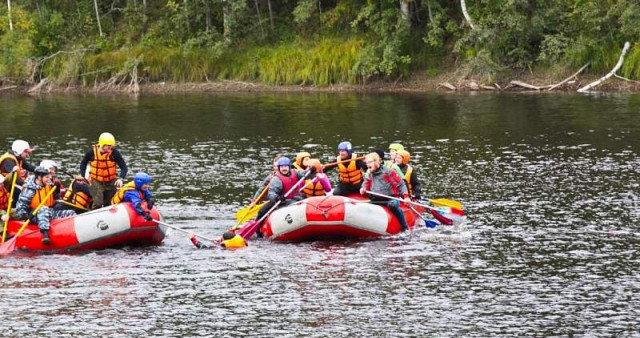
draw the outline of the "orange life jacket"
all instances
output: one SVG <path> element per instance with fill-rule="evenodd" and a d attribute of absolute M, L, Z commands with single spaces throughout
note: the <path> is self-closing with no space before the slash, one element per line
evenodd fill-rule
<path fill-rule="evenodd" d="M 110 182 L 117 178 L 116 163 L 112 157 L 112 150 L 106 153 L 100 153 L 100 145 L 93 145 L 93 153 L 94 157 L 90 164 L 90 178 L 99 182 Z"/>
<path fill-rule="evenodd" d="M 41 189 L 36 190 L 31 202 L 30 206 L 32 210 L 35 210 L 41 203 L 49 193 L 56 186 L 45 184 Z M 54 194 L 51 194 L 44 203 L 43 206 L 49 207 L 53 207 L 55 203 L 55 199 Z"/>
<path fill-rule="evenodd" d="M 130 182 L 122 186 L 122 188 L 118 190 L 114 196 L 111 201 L 111 205 L 115 205 L 116 204 L 121 203 L 124 198 L 124 195 L 126 191 L 135 190 L 135 184 L 134 182 Z M 142 199 L 143 201 L 145 196 L 143 192 L 139 191 L 138 191 L 141 201 Z"/>
<path fill-rule="evenodd" d="M 363 175 L 361 170 L 357 168 L 356 161 L 353 160 L 358 156 L 353 152 L 351 159 L 353 159 L 348 162 L 348 166 L 345 166 L 346 161 L 338 164 L 339 174 L 339 180 L 341 183 L 356 184 L 360 183 L 363 179 Z M 339 155 L 337 158 L 337 162 L 340 162 L 342 159 Z"/>
<path fill-rule="evenodd" d="M 75 178 L 74 180 L 64 194 L 63 201 L 67 204 L 77 207 L 81 209 L 90 209 L 92 202 L 92 197 L 81 191 L 73 191 L 73 186 L 77 181 Z"/>
<path fill-rule="evenodd" d="M 318 180 L 312 183 L 312 179 L 308 179 L 306 180 L 305 181 L 305 189 L 304 187 L 303 192 L 307 197 L 316 196 L 323 196 L 325 195 L 325 191 L 323 186 L 321 182 Z"/>

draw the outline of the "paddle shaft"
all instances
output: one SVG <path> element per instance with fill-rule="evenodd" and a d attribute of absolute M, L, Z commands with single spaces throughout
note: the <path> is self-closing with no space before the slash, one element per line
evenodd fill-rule
<path fill-rule="evenodd" d="M 437 211 L 437 209 L 428 205 L 423 204 L 408 200 L 406 200 L 399 198 L 382 194 L 377 193 L 369 191 L 370 190 L 365 190 L 366 193 L 376 196 L 390 199 L 395 200 L 406 203 L 411 204 L 422 207 L 432 210 Z"/>
<path fill-rule="evenodd" d="M 12 183 L 8 204 L 6 215 L 7 218 L 4 224 L 2 236 L 2 243 L 4 243 L 6 238 L 6 234 L 8 226 L 8 223 L 10 219 L 10 214 L 12 207 L 13 199 L 15 188 L 16 181 L 18 174 L 17 172 L 13 172 Z"/>
<path fill-rule="evenodd" d="M 372 195 L 390 199 L 414 205 L 423 207 L 430 210 L 431 214 L 440 222 L 446 225 L 452 225 L 453 221 L 443 216 L 438 213 L 437 209 L 430 206 L 415 202 L 409 200 L 405 200 L 398 198 L 377 193 L 365 190 L 365 192 Z"/>
<path fill-rule="evenodd" d="M 39 210 L 49 198 L 57 189 L 57 186 L 53 186 L 53 187 L 37 207 L 37 208 L 33 210 L 32 215 L 36 215 Z M 31 217 L 25 221 L 19 230 L 13 238 L 17 238 L 24 230 L 30 222 L 31 221 Z"/>
<path fill-rule="evenodd" d="M 191 232 L 187 230 L 176 226 L 175 225 L 171 225 L 167 223 L 157 220 L 154 219 L 153 221 L 157 223 L 168 227 L 172 229 L 180 231 L 185 233 L 189 233 Z M 208 241 L 214 241 L 214 239 L 194 233 L 195 236 Z"/>
<path fill-rule="evenodd" d="M 357 157 L 353 159 L 348 159 L 335 162 L 323 165 L 323 169 L 330 168 L 338 165 L 339 164 L 352 161 L 364 160 L 366 158 L 363 156 L 359 157 Z"/>
<path fill-rule="evenodd" d="M 287 197 L 296 189 L 300 182 L 304 182 L 307 178 L 310 172 L 308 172 L 286 193 L 285 193 L 284 197 L 286 198 Z M 257 221 L 258 224 L 262 222 L 269 214 L 283 201 L 279 200 L 278 200 L 271 209 L 268 210 L 266 214 Z M 314 178 L 314 179 L 309 182 L 308 182 L 297 191 L 299 192 L 303 190 L 307 187 L 307 185 L 314 182 L 316 178 Z"/>

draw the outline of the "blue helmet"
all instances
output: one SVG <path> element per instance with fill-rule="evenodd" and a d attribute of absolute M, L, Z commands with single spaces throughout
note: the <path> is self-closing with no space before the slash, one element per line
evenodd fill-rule
<path fill-rule="evenodd" d="M 278 167 L 283 166 L 291 166 L 291 162 L 289 158 L 283 157 L 277 161 L 277 165 Z"/>
<path fill-rule="evenodd" d="M 340 142 L 337 148 L 338 151 L 344 150 L 348 152 L 349 155 L 353 154 L 352 153 L 352 145 L 351 143 L 347 141 Z"/>
<path fill-rule="evenodd" d="M 136 187 L 136 188 L 140 188 L 143 185 L 151 182 L 152 181 L 152 177 L 146 173 L 140 172 L 141 173 L 136 173 L 133 180 Z"/>

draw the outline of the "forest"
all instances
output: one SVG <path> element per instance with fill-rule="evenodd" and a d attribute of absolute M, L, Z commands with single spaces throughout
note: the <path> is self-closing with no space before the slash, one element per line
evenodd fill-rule
<path fill-rule="evenodd" d="M 488 82 L 516 74 L 546 74 L 571 73 L 586 65 L 585 72 L 596 75 L 606 73 L 615 65 L 626 41 L 631 45 L 618 75 L 634 80 L 640 80 L 640 0 L 460 0 L 98 0 L 9 0 L 0 10 L 0 82 L 35 85 L 45 79 L 54 85 L 105 88 L 112 86 L 136 86 L 140 83 L 169 82 L 198 82 L 227 80 L 248 81 L 272 85 L 304 85 L 365 84 L 375 81 L 400 81 L 416 76 L 432 77 L 447 73 L 456 78 L 473 78 Z"/>

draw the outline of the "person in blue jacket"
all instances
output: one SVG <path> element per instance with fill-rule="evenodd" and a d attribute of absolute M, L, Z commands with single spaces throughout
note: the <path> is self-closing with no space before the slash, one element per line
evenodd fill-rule
<path fill-rule="evenodd" d="M 149 185 L 152 180 L 152 177 L 145 173 L 141 172 L 135 174 L 133 181 L 126 184 L 115 194 L 111 201 L 112 205 L 124 202 L 130 202 L 138 214 L 144 217 L 146 221 L 151 221 L 152 219 L 150 212 L 154 205 L 151 192 L 149 190 Z M 148 211 L 145 211 L 142 207 L 142 202 L 146 202 Z"/>

